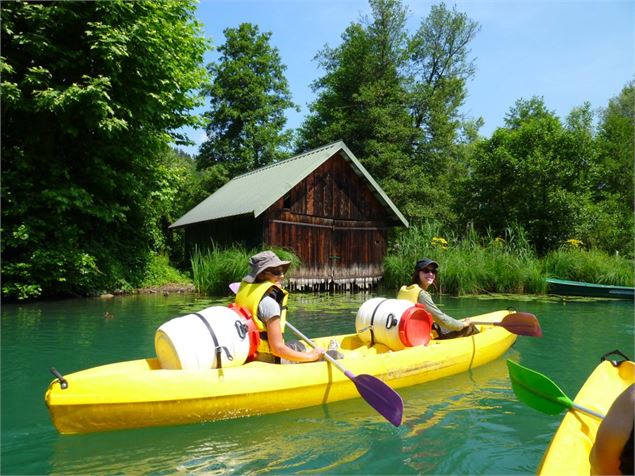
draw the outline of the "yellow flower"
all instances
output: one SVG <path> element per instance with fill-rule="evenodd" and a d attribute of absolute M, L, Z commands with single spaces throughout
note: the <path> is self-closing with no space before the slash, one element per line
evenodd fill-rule
<path fill-rule="evenodd" d="M 578 248 L 584 245 L 584 243 L 580 240 L 572 238 L 567 240 L 564 243 L 574 248 Z"/>
<path fill-rule="evenodd" d="M 446 249 L 448 244 L 447 240 L 441 237 L 433 237 L 431 241 L 432 246 L 445 250 Z"/>

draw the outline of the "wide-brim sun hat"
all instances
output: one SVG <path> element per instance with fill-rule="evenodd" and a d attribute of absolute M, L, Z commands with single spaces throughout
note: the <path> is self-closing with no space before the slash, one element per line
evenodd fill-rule
<path fill-rule="evenodd" d="M 439 266 L 437 262 L 429 258 L 425 257 L 417 261 L 415 266 L 415 270 L 418 271 L 422 270 L 431 265 L 435 268 L 439 268 Z"/>
<path fill-rule="evenodd" d="M 253 283 L 258 275 L 263 271 L 269 268 L 282 267 L 286 274 L 291 262 L 282 260 L 272 251 L 263 251 L 249 258 L 250 273 L 243 277 L 243 281 Z"/>

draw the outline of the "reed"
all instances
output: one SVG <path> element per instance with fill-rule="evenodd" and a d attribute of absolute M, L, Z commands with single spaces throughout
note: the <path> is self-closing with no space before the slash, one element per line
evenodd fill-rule
<path fill-rule="evenodd" d="M 419 258 L 426 256 L 440 262 L 440 271 L 436 285 L 439 292 L 457 295 L 479 294 L 488 292 L 505 293 L 543 293 L 546 289 L 541 266 L 521 227 L 511 227 L 506 230 L 504 236 L 500 237 L 488 233 L 484 236 L 479 236 L 472 228 L 468 228 L 464 236 L 460 238 L 453 234 L 443 235 L 438 226 L 429 224 L 412 227 L 395 241 L 384 263 L 384 284 L 393 289 L 411 281 L 414 264 Z"/>
<path fill-rule="evenodd" d="M 470 227 L 461 238 L 451 234 L 444 235 L 438 225 L 413 226 L 395 240 L 384 262 L 384 282 L 387 287 L 395 289 L 406 283 L 410 283 L 414 265 L 418 258 L 426 256 L 439 262 L 440 270 L 436 284 L 438 292 L 460 295 L 489 293 L 542 294 L 547 291 L 546 277 L 551 277 L 604 284 L 633 286 L 635 278 L 633 260 L 594 249 L 585 250 L 575 245 L 565 244 L 561 249 L 550 252 L 542 259 L 537 257 L 521 226 L 511 226 L 505 230 L 504 236 L 494 236 L 491 232 L 481 237 Z"/>
<path fill-rule="evenodd" d="M 239 281 L 249 272 L 249 257 L 263 250 L 248 250 L 238 245 L 234 245 L 228 248 L 222 248 L 213 243 L 210 247 L 202 250 L 195 248 L 191 259 L 194 286 L 200 292 L 211 294 L 224 294 L 228 291 L 228 283 Z M 275 247 L 271 249 L 283 260 L 292 261 L 289 276 L 294 268 L 298 266 L 300 262 L 299 258 L 292 252 L 286 249 Z"/>
<path fill-rule="evenodd" d="M 461 238 L 451 233 L 443 233 L 440 226 L 435 224 L 426 224 L 412 226 L 393 240 L 384 262 L 384 286 L 395 291 L 401 286 L 410 283 L 415 262 L 425 256 L 440 262 L 440 270 L 436 284 L 438 292 L 455 295 L 467 295 L 489 293 L 541 294 L 547 293 L 546 276 L 605 284 L 633 286 L 634 278 L 633 260 L 617 256 L 611 256 L 599 250 L 585 250 L 569 246 L 551 252 L 542 259 L 538 258 L 520 225 L 509 227 L 501 237 L 490 232 L 480 236 L 470 227 Z M 195 249 L 191 260 L 194 285 L 198 291 L 213 294 L 225 294 L 229 283 L 239 281 L 248 271 L 249 257 L 261 250 L 248 250 L 237 245 L 227 248 L 220 248 L 213 244 L 210 248 L 203 250 Z M 293 262 L 287 277 L 292 276 L 293 271 L 300 263 L 299 259 L 290 249 L 272 248 L 281 259 Z"/>
<path fill-rule="evenodd" d="M 586 250 L 564 246 L 563 248 L 548 253 L 544 260 L 544 269 L 548 277 L 611 285 L 634 286 L 635 281 L 633 260 L 616 255 L 610 255 L 598 250 Z"/>

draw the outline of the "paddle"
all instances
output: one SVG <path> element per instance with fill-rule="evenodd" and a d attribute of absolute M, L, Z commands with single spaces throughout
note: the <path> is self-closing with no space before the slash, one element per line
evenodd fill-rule
<path fill-rule="evenodd" d="M 403 410 L 403 402 L 401 396 L 385 383 L 379 379 L 373 376 L 365 374 L 356 375 L 346 369 L 333 358 L 329 355 L 325 353 L 324 358 L 347 376 L 355 385 L 361 397 L 372 407 L 392 424 L 395 426 L 400 426 L 402 420 Z M 297 329 L 290 322 L 286 321 L 286 326 L 297 336 L 305 341 L 310 345 L 315 348 L 316 344 Z M 233 293 L 237 293 L 240 283 L 231 283 L 229 286 Z"/>
<path fill-rule="evenodd" d="M 324 358 L 347 376 L 355 385 L 361 397 L 394 426 L 398 426 L 401 424 L 403 411 L 403 402 L 401 396 L 384 382 L 373 376 L 366 374 L 356 375 L 339 364 L 340 363 L 325 352 Z M 315 348 L 315 343 L 303 334 L 290 323 L 287 320 L 286 325 L 292 332 Z"/>
<path fill-rule="evenodd" d="M 478 325 L 491 325 L 503 327 L 508 331 L 517 335 L 528 336 L 541 337 L 542 333 L 540 325 L 535 315 L 523 312 L 516 312 L 506 316 L 499 322 L 476 322 L 472 321 L 473 324 Z"/>
<path fill-rule="evenodd" d="M 551 379 L 537 372 L 510 360 L 506 360 L 513 391 L 520 400 L 532 408 L 547 414 L 553 415 L 558 414 L 565 409 L 569 410 L 574 409 L 588 414 L 600 419 L 604 419 L 604 415 L 574 403 Z"/>

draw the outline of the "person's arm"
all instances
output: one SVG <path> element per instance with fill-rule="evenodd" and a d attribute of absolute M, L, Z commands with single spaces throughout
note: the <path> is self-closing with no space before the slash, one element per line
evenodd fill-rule
<path fill-rule="evenodd" d="M 435 322 L 440 325 L 452 331 L 458 331 L 469 325 L 469 321 L 459 321 L 446 314 L 436 306 L 428 292 L 422 290 L 419 294 L 418 302 L 425 305 L 426 309 L 430 312 Z"/>
<path fill-rule="evenodd" d="M 312 362 L 318 360 L 323 353 L 320 349 L 312 349 L 306 352 L 300 352 L 292 349 L 286 346 L 280 325 L 280 320 L 279 315 L 271 318 L 266 322 L 268 342 L 271 350 L 274 355 L 291 361 L 300 362 Z"/>
<path fill-rule="evenodd" d="M 635 384 L 632 384 L 616 398 L 598 429 L 595 441 L 590 454 L 590 460 L 593 474 L 611 475 L 622 474 L 620 470 L 620 457 L 633 429 L 635 398 Z"/>

